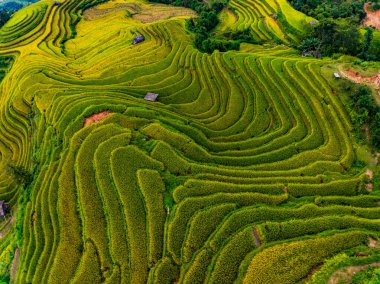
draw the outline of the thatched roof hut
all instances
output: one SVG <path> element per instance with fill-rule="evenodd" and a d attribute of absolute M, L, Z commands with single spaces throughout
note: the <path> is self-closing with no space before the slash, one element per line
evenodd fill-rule
<path fill-rule="evenodd" d="M 6 215 L 9 211 L 9 207 L 4 201 L 0 201 L 0 217 L 6 218 L 5 217 Z"/>
<path fill-rule="evenodd" d="M 158 100 L 157 99 L 159 95 L 159 94 L 148 92 L 144 98 L 144 100 L 150 101 L 154 102 Z"/>
<path fill-rule="evenodd" d="M 144 41 L 146 39 L 141 35 L 137 35 L 139 36 L 134 37 L 133 45 L 135 45 L 139 43 Z"/>
<path fill-rule="evenodd" d="M 341 77 L 339 73 L 335 72 L 334 71 L 334 75 L 333 73 L 335 79 L 340 79 Z"/>

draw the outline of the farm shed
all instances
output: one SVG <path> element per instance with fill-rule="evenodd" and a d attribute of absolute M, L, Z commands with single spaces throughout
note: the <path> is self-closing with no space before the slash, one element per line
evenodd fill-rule
<path fill-rule="evenodd" d="M 310 25 L 316 25 L 318 23 L 314 20 L 311 20 L 310 23 Z"/>
<path fill-rule="evenodd" d="M 335 72 L 334 71 L 334 75 L 333 73 L 335 79 L 340 79 L 341 78 L 339 73 Z"/>
<path fill-rule="evenodd" d="M 273 14 L 271 14 L 270 17 L 276 20 L 278 17 L 279 16 L 275 13 Z"/>
<path fill-rule="evenodd" d="M 3 201 L 0 201 L 0 217 L 3 217 L 5 219 L 6 214 L 9 212 L 9 208 L 7 204 Z"/>
<path fill-rule="evenodd" d="M 54 1 L 54 6 L 60 6 L 61 4 L 61 2 L 56 1 L 55 3 Z"/>
<path fill-rule="evenodd" d="M 145 40 L 143 36 L 141 35 L 137 35 L 139 36 L 134 37 L 133 45 L 135 45 L 139 43 L 144 41 Z"/>
<path fill-rule="evenodd" d="M 158 100 L 157 99 L 159 95 L 159 94 L 148 92 L 144 98 L 144 100 L 150 101 L 154 102 Z"/>

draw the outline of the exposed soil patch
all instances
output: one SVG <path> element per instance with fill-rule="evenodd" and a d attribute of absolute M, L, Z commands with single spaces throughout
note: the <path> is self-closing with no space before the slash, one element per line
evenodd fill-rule
<path fill-rule="evenodd" d="M 366 18 L 364 19 L 363 24 L 366 26 L 371 26 L 378 30 L 380 30 L 380 10 L 374 11 L 375 12 L 370 11 L 368 7 L 368 3 L 367 2 L 364 6 L 364 9 L 367 14 Z"/>
<path fill-rule="evenodd" d="M 10 279 L 10 283 L 14 283 L 15 278 L 19 261 L 20 255 L 20 249 L 18 248 L 16 248 L 14 255 L 14 256 L 12 264 Z"/>
<path fill-rule="evenodd" d="M 370 180 L 370 182 L 366 184 L 366 187 L 367 191 L 372 192 L 373 190 L 373 176 L 374 174 L 372 170 L 368 169 L 367 169 L 365 173 L 369 178 Z"/>
<path fill-rule="evenodd" d="M 370 238 L 369 241 L 368 246 L 372 248 L 379 248 L 380 246 L 380 241 L 372 238 Z"/>
<path fill-rule="evenodd" d="M 365 173 L 369 178 L 371 181 L 373 178 L 373 171 L 369 169 L 367 169 Z"/>
<path fill-rule="evenodd" d="M 259 234 L 256 227 L 253 227 L 252 230 L 253 230 L 253 234 L 254 240 L 256 247 L 260 247 L 261 246 L 261 242 L 260 239 Z"/>
<path fill-rule="evenodd" d="M 302 283 L 308 283 L 308 279 L 309 281 L 315 273 L 322 267 L 322 263 L 320 264 L 319 264 L 312 268 L 310 272 L 303 278 L 302 279 Z"/>
<path fill-rule="evenodd" d="M 380 262 L 376 262 L 371 264 L 358 266 L 351 266 L 343 268 L 339 270 L 338 270 L 332 274 L 328 282 L 329 284 L 350 283 L 352 282 L 352 279 L 354 275 L 358 272 L 365 270 L 371 266 L 376 267 L 380 267 Z"/>
<path fill-rule="evenodd" d="M 96 123 L 99 122 L 112 113 L 113 112 L 108 111 L 105 111 L 98 113 L 86 118 L 84 125 L 84 127 L 85 127 L 92 123 Z"/>
<path fill-rule="evenodd" d="M 340 70 L 342 77 L 359 84 L 363 84 L 374 87 L 377 91 L 379 96 L 380 96 L 380 72 L 374 75 L 370 76 L 365 76 L 359 73 L 352 70 Z"/>
<path fill-rule="evenodd" d="M 380 154 L 379 152 L 376 152 L 375 157 L 375 165 L 378 165 L 379 164 L 379 160 Z"/>

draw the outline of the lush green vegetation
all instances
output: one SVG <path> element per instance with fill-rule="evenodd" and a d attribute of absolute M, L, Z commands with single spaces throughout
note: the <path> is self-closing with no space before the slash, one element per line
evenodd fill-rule
<path fill-rule="evenodd" d="M 322 20 L 328 18 L 332 18 L 336 19 L 341 18 L 353 18 L 358 22 L 365 18 L 365 13 L 363 7 L 366 1 L 362 0 L 357 1 L 343 0 L 334 1 L 320 0 L 289 0 L 290 4 L 296 9 L 306 14 L 319 20 Z M 376 0 L 372 2 L 378 2 Z"/>
<path fill-rule="evenodd" d="M 321 266 L 321 278 L 326 279 L 335 270 L 358 260 L 355 256 L 366 255 L 366 264 L 380 256 L 376 245 L 380 223 L 378 165 L 361 161 L 355 142 L 355 130 L 368 125 L 373 133 L 372 144 L 377 147 L 378 110 L 367 88 L 357 88 L 346 100 L 333 77 L 333 67 L 325 77 L 326 65 L 336 66 L 337 60 L 326 58 L 301 57 L 295 49 L 285 45 L 266 45 L 275 42 L 296 46 L 309 31 L 311 18 L 294 9 L 285 1 L 232 1 L 228 3 L 187 1 L 166 3 L 195 9 L 200 16 L 191 21 L 187 9 L 174 8 L 166 14 L 154 4 L 136 0 L 96 1 L 68 0 L 61 3 L 45 1 L 28 6 L 15 14 L 0 30 L 0 66 L 3 76 L 0 86 L 0 200 L 5 200 L 17 211 L 15 223 L 0 223 L 0 231 L 6 233 L 0 240 L 0 279 L 17 283 L 101 283 L 290 283 L 313 280 L 310 272 Z M 20 257 L 15 275 L 10 273 L 16 247 L 20 249 Z M 145 101 L 144 96 L 149 92 L 159 93 L 158 102 Z M 336 267 L 328 261 L 342 255 L 347 256 Z M 237 49 L 242 40 L 257 44 L 241 44 L 241 50 L 222 52 L 217 50 Z M 134 36 L 144 35 L 144 42 L 133 45 Z M 321 20 L 315 31 L 325 26 Z"/>
<path fill-rule="evenodd" d="M 13 12 L 13 11 L 0 10 L 0 27 L 2 27 L 10 18 Z"/>
<path fill-rule="evenodd" d="M 352 93 L 350 103 L 350 113 L 351 119 L 356 128 L 358 132 L 369 132 L 370 137 L 368 138 L 373 146 L 380 149 L 380 107 L 376 104 L 371 91 L 369 87 L 363 86 L 358 86 Z"/>
<path fill-rule="evenodd" d="M 361 33 L 360 26 L 366 15 L 364 8 L 365 0 L 358 1 L 342 0 L 336 1 L 314 0 L 290 0 L 291 5 L 298 10 L 318 20 L 304 39 L 299 47 L 303 54 L 311 55 L 315 57 L 324 56 L 330 56 L 335 53 L 346 54 L 357 56 L 365 60 L 380 60 L 379 53 L 379 48 L 373 40 L 374 29 L 367 27 L 364 37 Z M 378 0 L 376 0 L 371 7 L 376 9 Z"/>

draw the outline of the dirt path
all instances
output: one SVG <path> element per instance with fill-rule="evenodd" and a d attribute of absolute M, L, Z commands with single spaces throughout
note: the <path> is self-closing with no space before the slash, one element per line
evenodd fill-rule
<path fill-rule="evenodd" d="M 99 113 L 98 113 L 86 118 L 86 120 L 84 124 L 84 128 L 85 127 L 92 123 L 96 123 L 99 122 L 112 113 L 109 111 L 104 111 Z"/>
<path fill-rule="evenodd" d="M 259 236 L 256 226 L 255 225 L 252 229 L 253 231 L 253 235 L 256 247 L 260 247 L 261 246 L 261 242 Z"/>
<path fill-rule="evenodd" d="M 366 18 L 364 19 L 363 24 L 366 26 L 371 26 L 378 30 L 380 30 L 380 10 L 373 12 L 368 9 L 368 4 L 367 2 L 364 6 L 364 9 L 367 14 Z"/>
<path fill-rule="evenodd" d="M 368 169 L 367 169 L 365 173 L 368 177 L 369 177 L 370 181 L 371 182 L 367 183 L 366 187 L 367 191 L 372 192 L 373 190 L 373 174 L 374 174 L 372 170 Z"/>
<path fill-rule="evenodd" d="M 352 279 L 354 275 L 358 272 L 365 270 L 371 266 L 376 267 L 380 267 L 380 262 L 376 262 L 371 264 L 358 266 L 351 266 L 340 269 L 333 273 L 329 279 L 328 284 L 350 283 L 352 282 Z"/>
<path fill-rule="evenodd" d="M 12 264 L 10 279 L 10 283 L 14 283 L 16 274 L 19 261 L 20 255 L 20 249 L 18 248 L 17 247 L 14 254 L 14 258 Z"/>

